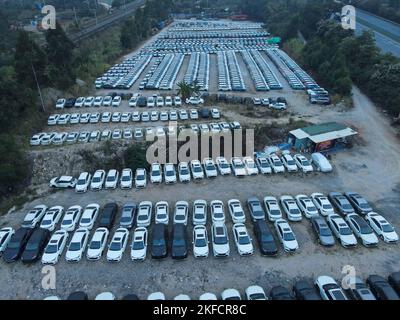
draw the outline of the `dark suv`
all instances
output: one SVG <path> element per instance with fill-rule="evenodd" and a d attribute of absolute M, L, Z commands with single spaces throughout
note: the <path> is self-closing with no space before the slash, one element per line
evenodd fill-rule
<path fill-rule="evenodd" d="M 162 224 L 155 224 L 152 231 L 152 241 L 151 248 L 152 258 L 155 259 L 161 259 L 167 257 L 168 253 L 168 230 L 166 225 Z"/>
<path fill-rule="evenodd" d="M 187 257 L 188 253 L 188 247 L 186 231 L 186 226 L 183 224 L 175 224 L 173 228 L 172 245 L 171 243 L 172 248 L 171 250 L 173 259 L 183 259 Z"/>
<path fill-rule="evenodd" d="M 104 206 L 103 210 L 99 225 L 99 227 L 104 227 L 110 230 L 113 226 L 116 215 L 118 211 L 118 205 L 115 203 L 108 203 Z"/>
<path fill-rule="evenodd" d="M 35 230 L 30 237 L 24 250 L 21 257 L 21 261 L 24 263 L 30 263 L 35 262 L 40 259 L 47 244 L 50 239 L 50 230 L 40 228 Z"/>
<path fill-rule="evenodd" d="M 278 249 L 275 240 L 271 231 L 267 224 L 264 220 L 257 220 L 255 221 L 254 222 L 254 233 L 258 243 L 260 250 L 261 254 L 269 256 L 273 256 L 277 255 L 278 251 Z"/>

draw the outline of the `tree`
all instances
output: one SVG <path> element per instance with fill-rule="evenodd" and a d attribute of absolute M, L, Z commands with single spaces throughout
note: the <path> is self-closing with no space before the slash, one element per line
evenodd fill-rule
<path fill-rule="evenodd" d="M 186 100 L 188 98 L 189 98 L 194 95 L 198 95 L 200 92 L 200 87 L 198 84 L 197 80 L 196 80 L 191 84 L 189 84 L 183 81 L 182 81 L 177 84 L 178 88 L 178 95 L 180 95 L 181 96 L 183 100 Z"/>
<path fill-rule="evenodd" d="M 47 44 L 46 48 L 49 64 L 49 76 L 51 81 L 60 89 L 67 89 L 75 83 L 75 75 L 72 67 L 73 63 L 73 50 L 74 46 L 71 40 L 67 36 L 60 25 L 57 22 L 56 28 L 47 30 L 45 35 Z"/>
<path fill-rule="evenodd" d="M 47 57 L 45 52 L 30 38 L 29 34 L 25 31 L 19 31 L 18 33 L 15 52 L 14 58 L 15 62 L 15 66 L 16 76 L 18 81 L 20 85 L 24 85 L 32 88 L 36 88 L 36 85 L 33 72 L 32 67 L 33 66 L 35 70 L 37 78 L 40 84 L 44 85 L 47 81 L 46 69 L 47 63 Z"/>
<path fill-rule="evenodd" d="M 146 154 L 147 146 L 146 144 L 133 144 L 133 145 L 129 147 L 125 150 L 124 157 L 125 167 L 130 168 L 135 172 L 137 168 L 144 168 L 148 170 L 150 166 L 146 158 Z"/>

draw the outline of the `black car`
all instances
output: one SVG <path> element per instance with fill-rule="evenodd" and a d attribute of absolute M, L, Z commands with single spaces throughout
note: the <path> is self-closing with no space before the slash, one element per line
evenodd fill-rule
<path fill-rule="evenodd" d="M 171 254 L 173 259 L 183 259 L 187 257 L 188 253 L 188 244 L 186 232 L 186 226 L 183 224 L 175 224 L 173 228 L 172 238 L 171 249 Z"/>
<path fill-rule="evenodd" d="M 203 108 L 201 109 L 200 110 L 200 116 L 203 118 L 209 118 L 211 113 L 210 114 L 210 110 L 207 108 Z"/>
<path fill-rule="evenodd" d="M 155 224 L 152 231 L 152 241 L 151 248 L 152 258 L 155 259 L 161 259 L 167 257 L 168 253 L 168 230 L 166 225 L 162 224 Z"/>
<path fill-rule="evenodd" d="M 35 230 L 30 237 L 22 254 L 21 259 L 22 263 L 31 263 L 36 261 L 40 259 L 46 246 L 50 239 L 51 234 L 49 230 L 40 228 Z"/>
<path fill-rule="evenodd" d="M 277 255 L 278 251 L 278 249 L 275 240 L 271 231 L 267 224 L 264 220 L 257 220 L 255 221 L 254 222 L 254 233 L 258 243 L 260 250 L 261 254 L 269 256 L 273 256 Z"/>
<path fill-rule="evenodd" d="M 367 200 L 359 194 L 355 192 L 346 192 L 345 195 L 348 199 L 354 208 L 355 208 L 356 212 L 362 215 L 366 215 L 367 213 L 372 212 L 372 209 Z"/>
<path fill-rule="evenodd" d="M 99 225 L 99 227 L 104 227 L 108 229 L 112 229 L 118 210 L 118 205 L 115 203 L 108 203 L 104 206 L 103 210 Z"/>
<path fill-rule="evenodd" d="M 137 101 L 137 106 L 140 107 L 146 107 L 147 105 L 147 101 L 145 97 L 139 97 Z"/>
<path fill-rule="evenodd" d="M 400 294 L 400 272 L 395 272 L 390 275 L 389 274 L 388 281 L 389 283 L 394 289 L 397 293 L 399 296 Z"/>
<path fill-rule="evenodd" d="M 135 294 L 128 294 L 124 296 L 121 300 L 139 300 L 139 297 Z"/>
<path fill-rule="evenodd" d="M 70 108 L 74 107 L 76 100 L 75 98 L 68 98 L 70 99 L 66 99 L 66 101 L 64 107 L 65 108 Z"/>
<path fill-rule="evenodd" d="M 367 279 L 367 283 L 370 288 L 372 292 L 378 300 L 399 300 L 399 296 L 396 292 L 384 278 L 378 275 L 370 275 Z"/>
<path fill-rule="evenodd" d="M 67 298 L 67 300 L 88 300 L 88 296 L 85 292 L 81 291 L 75 291 L 77 292 L 72 292 Z"/>
<path fill-rule="evenodd" d="M 26 228 L 19 228 L 14 234 L 11 238 L 3 254 L 3 258 L 5 262 L 9 262 L 8 263 L 17 261 L 20 257 L 23 252 L 28 241 L 34 229 Z"/>
<path fill-rule="evenodd" d="M 295 283 L 293 290 L 295 297 L 299 300 L 322 300 L 321 296 L 319 294 L 316 289 L 314 285 L 310 284 L 307 280 L 300 280 Z"/>
<path fill-rule="evenodd" d="M 287 101 L 285 97 L 279 97 L 275 100 L 279 103 L 283 103 L 287 104 Z"/>
<path fill-rule="evenodd" d="M 356 276 L 351 284 L 350 288 L 347 289 L 346 292 L 349 297 L 354 300 L 376 300 L 376 298 L 372 292 L 367 286 L 360 278 L 357 277 Z"/>
<path fill-rule="evenodd" d="M 277 286 L 272 288 L 269 295 L 271 300 L 295 300 L 291 293 L 290 293 L 288 289 L 282 286 Z"/>

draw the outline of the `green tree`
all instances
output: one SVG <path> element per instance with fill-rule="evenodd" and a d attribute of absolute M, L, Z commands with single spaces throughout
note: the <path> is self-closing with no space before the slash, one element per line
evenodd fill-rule
<path fill-rule="evenodd" d="M 149 171 L 150 165 L 147 161 L 146 156 L 147 145 L 143 143 L 141 144 L 134 144 L 126 149 L 124 153 L 124 157 L 125 167 L 131 168 L 134 171 L 139 168 L 144 168 Z"/>

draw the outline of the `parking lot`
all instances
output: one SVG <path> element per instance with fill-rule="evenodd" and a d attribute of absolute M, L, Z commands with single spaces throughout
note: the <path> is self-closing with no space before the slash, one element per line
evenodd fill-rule
<path fill-rule="evenodd" d="M 145 200 L 169 202 L 170 208 L 170 231 L 173 207 L 176 201 L 185 200 L 191 204 L 197 199 L 226 201 L 239 198 L 244 208 L 247 199 L 253 195 L 261 199 L 268 195 L 278 197 L 285 194 L 290 195 L 353 191 L 360 193 L 372 204 L 373 208 L 400 230 L 399 210 L 400 206 L 400 157 L 397 146 L 399 142 L 386 117 L 379 113 L 371 102 L 355 88 L 354 93 L 354 108 L 348 109 L 341 106 L 320 106 L 310 104 L 304 91 L 295 89 L 296 84 L 303 83 L 302 74 L 297 74 L 289 67 L 282 73 L 283 64 L 274 64 L 267 52 L 251 51 L 247 53 L 220 53 L 222 59 L 236 60 L 242 75 L 245 92 L 239 91 L 234 95 L 265 97 L 284 96 L 288 102 L 288 112 L 276 117 L 267 116 L 259 117 L 249 114 L 248 106 L 216 103 L 216 107 L 221 111 L 221 121 L 229 122 L 238 121 L 242 126 L 251 127 L 276 123 L 283 126 L 294 120 L 305 120 L 314 123 L 338 121 L 357 129 L 360 136 L 354 148 L 332 155 L 333 173 L 327 174 L 314 172 L 308 175 L 292 174 L 244 177 L 240 179 L 232 176 L 218 177 L 187 184 L 161 185 L 148 184 L 145 189 L 92 191 L 80 195 L 71 190 L 52 190 L 48 187 L 49 175 L 76 174 L 84 170 L 76 153 L 83 149 L 94 150 L 97 144 L 81 144 L 32 149 L 31 156 L 35 158 L 33 183 L 29 191 L 36 196 L 21 207 L 0 217 L 0 227 L 18 227 L 28 210 L 39 204 L 69 207 L 75 205 L 85 206 L 91 203 L 97 203 L 102 206 L 109 202 L 116 202 L 120 208 L 126 203 L 132 201 L 138 203 Z M 121 261 L 117 263 L 108 263 L 104 257 L 99 261 L 88 261 L 85 257 L 79 262 L 74 264 L 65 262 L 65 252 L 56 266 L 56 290 L 46 290 L 42 288 L 42 264 L 38 262 L 27 266 L 19 262 L 7 264 L 1 259 L 0 288 L 0 298 L 7 299 L 29 298 L 40 299 L 50 295 L 57 295 L 64 299 L 71 291 L 84 290 L 91 298 L 103 291 L 111 291 L 118 297 L 135 292 L 142 300 L 151 292 L 162 291 L 169 299 L 181 293 L 197 298 L 204 292 L 213 292 L 219 295 L 225 288 L 235 288 L 242 292 L 248 286 L 256 284 L 268 290 L 276 285 L 291 286 L 295 280 L 304 277 L 314 280 L 318 275 L 329 275 L 340 281 L 343 276 L 340 272 L 345 265 L 354 266 L 358 277 L 364 278 L 375 273 L 386 277 L 389 273 L 400 270 L 400 257 L 399 244 L 387 244 L 380 241 L 376 248 L 366 248 L 360 244 L 354 249 L 345 249 L 337 242 L 333 248 L 324 248 L 317 243 L 309 221 L 303 217 L 302 222 L 289 222 L 300 244 L 296 253 L 285 253 L 279 244 L 278 257 L 265 257 L 260 254 L 256 243 L 253 256 L 239 256 L 233 241 L 231 220 L 226 208 L 227 227 L 229 235 L 231 254 L 228 258 L 217 259 L 210 254 L 208 258 L 194 258 L 191 246 L 192 225 L 190 213 L 188 227 L 189 257 L 182 261 L 173 260 L 170 256 L 160 261 L 151 259 L 149 251 L 144 262 L 132 262 L 129 255 L 129 247 L 132 241 L 132 230 L 128 242 L 128 246 Z M 209 60 L 201 56 L 185 56 L 177 73 L 175 82 L 191 74 L 185 73 L 191 59 L 196 69 L 209 62 L 209 93 L 218 91 L 218 54 L 209 54 Z M 126 100 L 118 108 L 106 107 L 54 110 L 62 114 L 76 112 L 122 112 L 171 110 L 171 108 L 130 108 Z M 48 131 L 72 131 L 112 129 L 122 127 L 122 123 L 105 123 L 47 126 Z M 270 87 L 273 81 L 283 85 L 281 90 L 257 91 L 254 85 L 257 76 L 261 85 Z M 153 61 L 149 61 L 138 79 L 128 91 L 138 93 L 141 79 L 151 67 Z M 255 240 L 248 211 L 245 207 L 246 224 L 251 236 Z M 111 91 L 120 92 L 124 90 L 99 89 L 93 95 L 106 95 Z M 144 128 L 153 123 L 130 122 L 129 126 Z M 189 120 L 182 123 L 208 123 L 215 120 Z M 162 91 L 153 89 L 140 92 L 148 96 Z M 117 222 L 110 233 L 110 237 L 117 228 Z M 229 77 L 236 72 L 228 68 Z M 158 35 L 168 34 L 168 28 Z M 210 233 L 210 218 L 206 227 Z M 171 78 L 175 77 L 175 71 L 171 70 Z M 224 28 L 224 23 L 214 28 Z M 159 120 L 154 126 L 163 125 Z M 190 110 L 189 105 L 180 108 Z M 274 224 L 267 222 L 272 230 Z M 178 26 L 184 29 L 187 25 Z M 120 216 L 119 210 L 116 223 Z"/>

